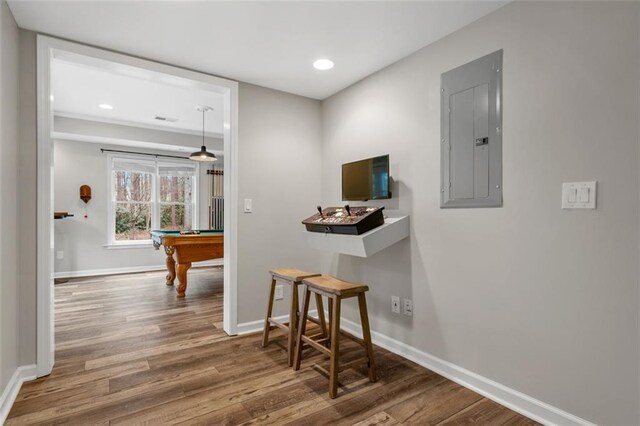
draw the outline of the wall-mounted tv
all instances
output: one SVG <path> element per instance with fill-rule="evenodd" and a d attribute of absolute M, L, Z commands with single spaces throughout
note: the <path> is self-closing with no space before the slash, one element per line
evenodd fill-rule
<path fill-rule="evenodd" d="M 365 201 L 379 199 L 387 199 L 391 198 L 391 194 L 389 186 L 389 155 L 376 157 L 343 164 L 342 167 L 342 201 Z"/>

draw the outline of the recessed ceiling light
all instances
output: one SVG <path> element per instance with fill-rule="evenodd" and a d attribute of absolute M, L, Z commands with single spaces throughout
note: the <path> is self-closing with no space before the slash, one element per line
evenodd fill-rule
<path fill-rule="evenodd" d="M 317 59 L 313 64 L 314 68 L 318 70 L 328 70 L 333 68 L 334 66 L 334 62 L 328 59 Z"/>
<path fill-rule="evenodd" d="M 113 106 L 112 105 L 103 103 L 104 104 L 99 104 L 99 107 L 102 109 L 109 110 L 113 110 Z"/>

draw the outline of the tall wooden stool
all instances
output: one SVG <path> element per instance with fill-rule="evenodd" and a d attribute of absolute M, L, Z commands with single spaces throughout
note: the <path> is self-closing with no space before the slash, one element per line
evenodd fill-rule
<path fill-rule="evenodd" d="M 288 335 L 288 342 L 287 346 L 288 354 L 288 366 L 292 366 L 293 362 L 295 343 L 299 314 L 298 287 L 305 278 L 320 276 L 320 274 L 307 272 L 292 268 L 279 268 L 269 271 L 272 276 L 268 305 L 263 334 L 263 338 L 262 347 L 266 347 L 269 342 L 269 333 L 273 325 L 278 327 L 285 331 Z M 276 280 L 290 285 L 291 289 L 291 300 L 289 322 L 282 323 L 272 318 L 272 311 L 276 285 Z M 318 306 L 318 312 L 323 311 L 319 321 L 322 333 L 327 334 L 326 321 L 325 323 L 322 300 L 319 295 L 316 299 Z"/>
<path fill-rule="evenodd" d="M 332 399 L 337 396 L 339 364 L 339 342 L 341 333 L 363 346 L 366 352 L 369 380 L 374 383 L 377 379 L 376 368 L 370 334 L 365 294 L 368 289 L 366 285 L 344 281 L 331 276 L 326 275 L 303 279 L 304 293 L 302 311 L 300 317 L 296 342 L 295 365 L 294 369 L 299 371 L 301 362 L 303 343 L 307 344 L 330 357 L 329 386 L 329 394 Z M 318 296 L 325 296 L 329 299 L 330 307 L 329 313 L 330 329 L 328 339 L 330 343 L 330 350 L 322 345 L 327 339 L 314 340 L 313 337 L 304 335 L 308 316 L 309 301 L 311 292 Z M 357 296 L 363 333 L 363 340 L 340 329 L 341 300 Z"/>

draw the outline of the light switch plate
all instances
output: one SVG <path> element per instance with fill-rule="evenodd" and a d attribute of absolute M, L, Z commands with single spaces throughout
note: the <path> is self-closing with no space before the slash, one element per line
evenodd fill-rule
<path fill-rule="evenodd" d="M 562 209 L 596 209 L 596 190 L 597 188 L 596 181 L 588 181 L 586 182 L 579 182 L 563 183 L 562 188 Z"/>
<path fill-rule="evenodd" d="M 251 213 L 252 211 L 252 199 L 244 199 L 244 213 Z"/>

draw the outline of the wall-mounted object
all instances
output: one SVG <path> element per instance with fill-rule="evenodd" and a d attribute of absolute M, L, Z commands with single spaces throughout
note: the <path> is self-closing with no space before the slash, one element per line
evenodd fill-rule
<path fill-rule="evenodd" d="M 54 219 L 63 219 L 69 217 L 73 217 L 74 215 L 67 212 L 54 212 Z"/>
<path fill-rule="evenodd" d="M 582 182 L 562 183 L 562 209 L 596 209 L 596 197 L 597 181 L 588 181 L 586 182 Z"/>
<path fill-rule="evenodd" d="M 224 226 L 224 174 L 223 170 L 210 169 L 212 170 L 207 170 L 208 180 L 208 194 L 209 204 L 208 208 L 209 214 L 209 229 L 223 230 Z"/>
<path fill-rule="evenodd" d="M 389 154 L 348 163 L 342 165 L 342 201 L 365 201 L 377 199 L 387 199 L 391 198 L 391 194 L 389 186 Z"/>
<path fill-rule="evenodd" d="M 89 202 L 90 201 L 92 197 L 91 192 L 91 187 L 88 185 L 84 185 L 80 186 L 80 198 L 85 204 Z"/>
<path fill-rule="evenodd" d="M 347 205 L 343 207 L 331 207 L 323 209 L 317 205 L 318 212 L 319 212 L 301 222 L 305 225 L 307 231 L 314 232 L 338 234 L 359 235 L 369 231 L 384 224 L 384 217 L 382 211 L 384 207 L 367 206 L 353 207 Z"/>
<path fill-rule="evenodd" d="M 481 58 L 441 74 L 441 208 L 500 207 L 502 203 L 502 63 L 503 51 L 499 50 Z"/>
<path fill-rule="evenodd" d="M 400 241 L 408 237 L 410 226 L 409 216 L 386 218 L 384 224 L 359 235 L 352 235 L 328 233 L 310 232 L 305 232 L 308 246 L 312 248 L 337 253 L 366 258 L 371 256 Z"/>

